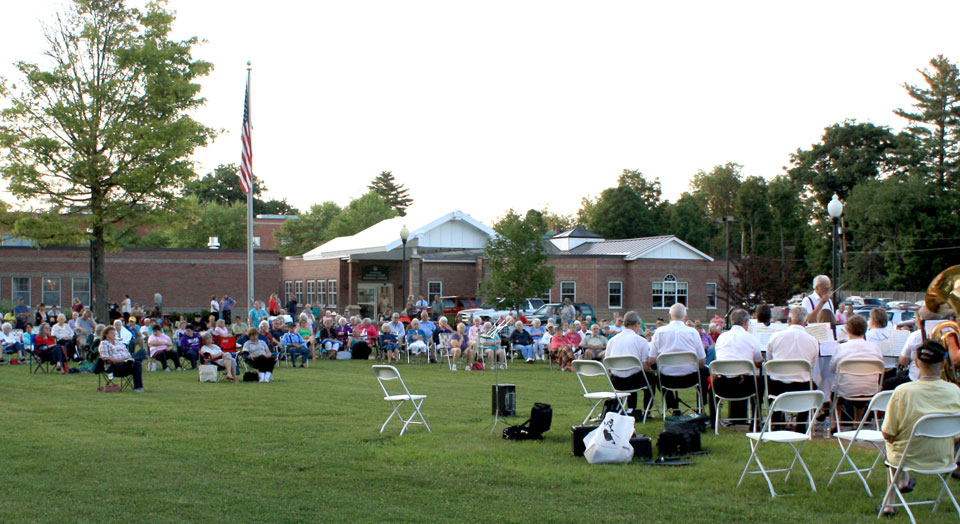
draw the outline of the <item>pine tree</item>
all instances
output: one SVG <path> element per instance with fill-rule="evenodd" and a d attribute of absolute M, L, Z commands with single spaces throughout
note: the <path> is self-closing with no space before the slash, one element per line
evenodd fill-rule
<path fill-rule="evenodd" d="M 383 171 L 374 179 L 368 187 L 369 190 L 375 192 L 386 201 L 389 206 L 393 209 L 401 216 L 405 216 L 405 209 L 411 205 L 414 200 L 408 196 L 409 190 L 404 188 L 403 184 L 397 184 L 394 177 L 390 171 Z"/>

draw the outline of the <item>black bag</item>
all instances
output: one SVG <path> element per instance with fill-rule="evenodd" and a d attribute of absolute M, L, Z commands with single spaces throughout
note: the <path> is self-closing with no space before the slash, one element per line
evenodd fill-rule
<path fill-rule="evenodd" d="M 641 459 L 648 460 L 652 458 L 652 446 L 651 439 L 645 435 L 639 434 L 640 435 L 635 435 L 630 439 L 630 443 L 634 450 L 633 458 L 634 460 Z"/>
<path fill-rule="evenodd" d="M 250 371 L 244 373 L 243 378 L 243 382 L 259 382 L 259 373 Z"/>
<path fill-rule="evenodd" d="M 503 431 L 503 438 L 509 440 L 526 440 L 535 439 L 542 440 L 542 434 L 550 429 L 552 421 L 552 409 L 549 404 L 541 403 L 535 403 L 531 411 L 531 418 L 521 424 L 507 427 Z"/>
<path fill-rule="evenodd" d="M 577 456 L 580 457 L 584 455 L 585 447 L 583 440 L 586 435 L 600 426 L 596 425 L 579 425 L 577 426 L 572 426 L 572 450 L 573 456 Z"/>
<path fill-rule="evenodd" d="M 665 417 L 665 428 L 680 423 L 688 423 L 696 425 L 699 431 L 702 433 L 706 431 L 706 427 L 708 423 L 713 422 L 710 416 L 706 414 L 697 414 L 691 413 L 682 415 Z"/>
<path fill-rule="evenodd" d="M 659 434 L 657 445 L 659 456 L 663 457 L 668 456 L 683 456 L 701 451 L 700 431 L 698 427 L 695 423 L 682 422 L 668 426 Z"/>

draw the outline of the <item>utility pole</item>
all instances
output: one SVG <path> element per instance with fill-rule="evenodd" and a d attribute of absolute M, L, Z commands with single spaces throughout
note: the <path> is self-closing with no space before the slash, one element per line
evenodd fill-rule
<path fill-rule="evenodd" d="M 729 226 L 731 222 L 736 222 L 737 218 L 733 216 L 726 216 L 715 219 L 718 222 L 722 222 L 724 225 L 725 233 L 726 281 L 726 285 L 727 293 L 725 293 L 725 313 L 724 317 L 726 326 L 729 330 L 729 314 L 731 309 L 730 298 L 730 249 Z"/>

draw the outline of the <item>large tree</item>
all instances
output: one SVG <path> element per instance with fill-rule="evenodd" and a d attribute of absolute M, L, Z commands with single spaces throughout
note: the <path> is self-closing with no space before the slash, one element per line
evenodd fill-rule
<path fill-rule="evenodd" d="M 330 226 L 333 221 L 341 212 L 341 208 L 333 202 L 328 201 L 320 204 L 314 204 L 307 213 L 300 214 L 297 220 L 286 220 L 276 235 L 281 256 L 288 256 L 301 255 L 333 238 Z"/>
<path fill-rule="evenodd" d="M 330 221 L 329 232 L 330 238 L 353 235 L 383 220 L 394 217 L 399 214 L 386 203 L 380 196 L 373 192 L 368 192 L 360 197 L 352 200 L 345 208 Z"/>
<path fill-rule="evenodd" d="M 4 153 L 0 171 L 15 197 L 43 205 L 45 213 L 70 215 L 90 242 L 93 269 L 94 309 L 98 319 L 106 319 L 107 288 L 104 266 L 107 230 L 116 223 L 136 221 L 140 216 L 168 207 L 194 173 L 188 157 L 214 134 L 190 116 L 204 103 L 197 80 L 210 72 L 212 64 L 192 58 L 191 51 L 198 39 L 175 40 L 169 37 L 175 16 L 160 3 L 150 3 L 142 10 L 127 7 L 122 0 L 76 0 L 43 29 L 46 38 L 45 65 L 19 61 L 16 65 L 24 80 L 15 88 L 2 91 L 8 105 L 1 116 L 0 143 Z"/>
<path fill-rule="evenodd" d="M 656 235 L 662 233 L 661 214 L 660 185 L 658 180 L 649 181 L 638 171 L 624 169 L 616 187 L 605 189 L 596 200 L 592 202 L 585 200 L 582 218 L 587 219 L 587 229 L 606 238 L 613 239 L 632 238 Z M 589 205 L 589 212 L 585 211 Z"/>
<path fill-rule="evenodd" d="M 214 171 L 202 177 L 188 182 L 185 193 L 189 195 L 196 195 L 201 203 L 216 203 L 226 206 L 239 202 L 246 203 L 246 195 L 242 190 L 239 182 L 237 165 L 233 164 L 219 165 Z M 274 199 L 266 200 L 260 198 L 265 188 L 260 178 L 254 178 L 253 205 L 255 214 L 272 214 L 295 215 L 299 212 L 287 203 L 285 199 L 279 200 Z"/>
<path fill-rule="evenodd" d="M 409 197 L 409 190 L 404 188 L 403 184 L 397 184 L 396 180 L 391 171 L 383 171 L 378 176 L 373 179 L 368 187 L 369 190 L 377 194 L 393 209 L 401 216 L 405 216 L 405 210 L 413 203 L 413 199 Z"/>
<path fill-rule="evenodd" d="M 481 284 L 481 296 L 503 300 L 503 308 L 519 309 L 527 297 L 538 296 L 551 287 L 554 280 L 554 268 L 547 263 L 549 257 L 544 247 L 543 236 L 547 231 L 541 218 L 534 212 L 528 212 L 524 218 L 511 209 L 492 227 L 497 234 L 488 241 L 484 252 L 485 263 L 490 269 L 489 278 Z"/>

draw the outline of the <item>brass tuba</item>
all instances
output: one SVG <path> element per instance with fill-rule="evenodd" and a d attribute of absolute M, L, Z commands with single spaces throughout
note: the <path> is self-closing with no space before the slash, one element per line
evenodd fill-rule
<path fill-rule="evenodd" d="M 925 296 L 925 306 L 931 313 L 939 315 L 960 314 L 960 265 L 955 265 L 945 270 L 935 277 L 928 287 Z M 948 356 L 943 367 L 943 379 L 960 386 L 960 325 L 955 321 L 944 321 L 938 325 L 930 335 L 930 339 L 934 340 L 942 344 L 948 351 Z"/>

